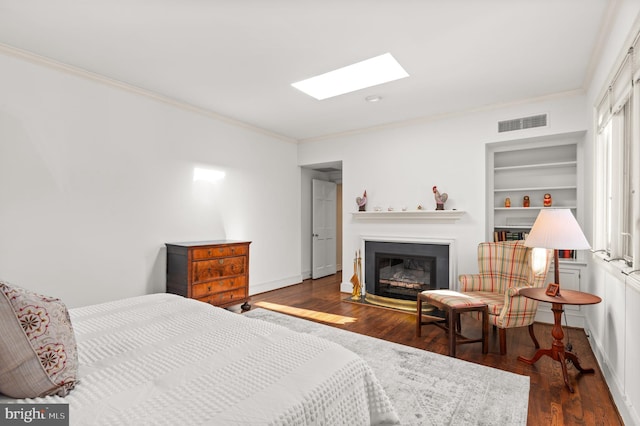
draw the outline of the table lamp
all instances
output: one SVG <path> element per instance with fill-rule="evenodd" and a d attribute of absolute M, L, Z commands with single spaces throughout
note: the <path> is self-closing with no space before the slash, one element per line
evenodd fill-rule
<path fill-rule="evenodd" d="M 559 262 L 558 250 L 575 250 L 590 249 L 590 246 L 580 227 L 570 209 L 559 209 L 543 208 L 538 215 L 524 243 L 525 246 L 530 247 L 550 249 L 554 249 L 554 282 L 559 285 Z"/>

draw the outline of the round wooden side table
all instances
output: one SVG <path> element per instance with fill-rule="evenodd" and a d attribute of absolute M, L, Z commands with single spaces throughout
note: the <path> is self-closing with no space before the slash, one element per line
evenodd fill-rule
<path fill-rule="evenodd" d="M 561 323 L 561 319 L 564 305 L 587 305 L 601 303 L 601 298 L 591 294 L 578 291 L 568 290 L 561 289 L 559 293 L 555 296 L 550 296 L 545 293 L 546 288 L 527 288 L 519 291 L 519 294 L 531 299 L 552 304 L 552 310 L 554 317 L 554 324 L 552 330 L 553 341 L 551 349 L 539 349 L 530 360 L 519 355 L 518 360 L 531 365 L 538 361 L 543 356 L 548 356 L 561 364 L 564 381 L 570 392 L 572 393 L 575 391 L 569 382 L 566 361 L 567 360 L 571 361 L 580 373 L 594 373 L 594 369 L 590 368 L 586 369 L 581 366 L 576 354 L 566 350 L 563 342 L 564 334 Z"/>

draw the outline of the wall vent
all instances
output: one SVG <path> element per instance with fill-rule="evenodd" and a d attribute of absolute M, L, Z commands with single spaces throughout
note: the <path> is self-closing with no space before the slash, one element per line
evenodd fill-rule
<path fill-rule="evenodd" d="M 542 114 L 533 116 L 509 120 L 502 121 L 498 122 L 498 131 L 499 133 L 538 127 L 543 127 L 547 125 L 547 114 Z"/>

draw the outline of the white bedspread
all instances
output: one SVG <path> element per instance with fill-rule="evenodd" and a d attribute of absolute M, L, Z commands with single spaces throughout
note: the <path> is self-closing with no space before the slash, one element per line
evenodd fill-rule
<path fill-rule="evenodd" d="M 306 334 L 297 333 L 276 325 L 242 316 L 192 300 L 169 294 L 156 294 L 70 310 L 77 339 L 80 362 L 79 383 L 66 398 L 52 397 L 22 401 L 27 402 L 66 402 L 70 404 L 71 425 L 213 425 L 234 424 L 327 425 L 388 424 L 397 423 L 398 418 L 380 384 L 367 364 L 357 355 L 332 342 Z"/>

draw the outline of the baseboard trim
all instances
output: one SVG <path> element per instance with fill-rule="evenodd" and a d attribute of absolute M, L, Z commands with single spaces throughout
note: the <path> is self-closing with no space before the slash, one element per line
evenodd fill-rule
<path fill-rule="evenodd" d="M 592 334 L 588 334 L 588 341 L 608 386 L 611 396 L 622 419 L 625 424 L 634 425 L 640 425 L 640 416 L 625 394 L 624 390 L 613 371 L 609 367 L 604 351 Z M 593 329 L 589 324 L 587 326 Z"/>
<path fill-rule="evenodd" d="M 292 285 L 302 283 L 302 275 L 296 275 L 294 276 L 288 277 L 273 281 L 255 284 L 251 283 L 249 287 L 249 294 L 253 295 L 270 291 L 275 290 Z"/>

